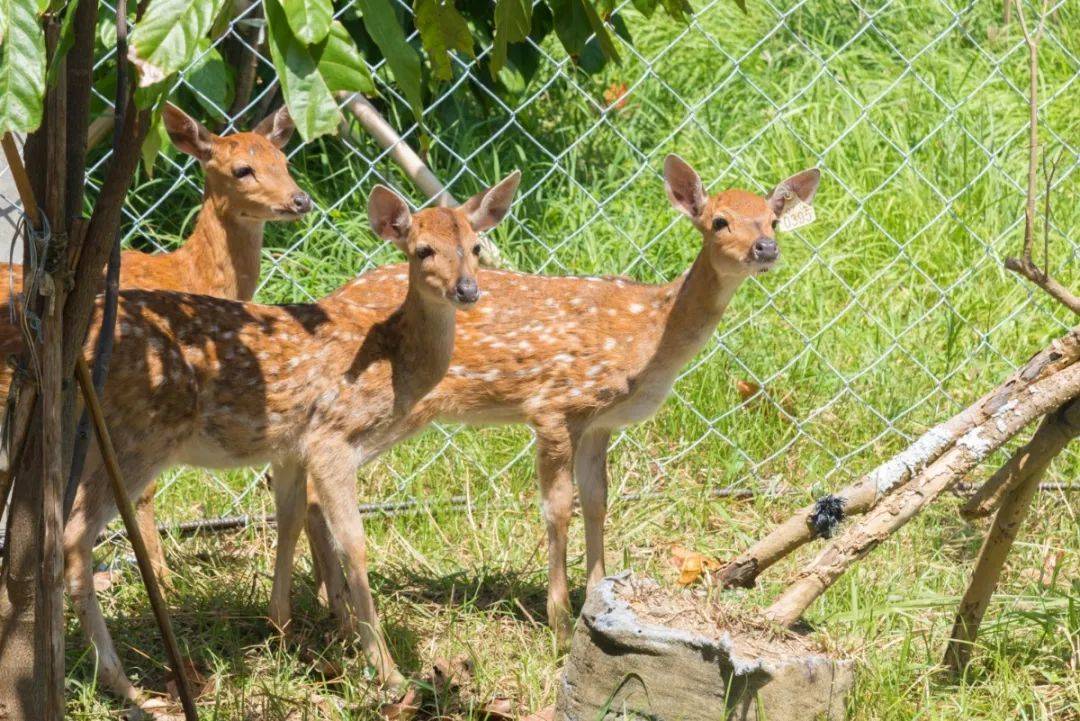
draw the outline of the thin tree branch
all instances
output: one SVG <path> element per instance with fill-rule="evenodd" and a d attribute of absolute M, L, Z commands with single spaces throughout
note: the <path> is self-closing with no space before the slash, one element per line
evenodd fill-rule
<path fill-rule="evenodd" d="M 1049 257 L 1047 248 L 1046 270 L 1040 270 L 1032 261 L 1032 249 L 1035 237 L 1035 221 L 1039 149 L 1038 140 L 1038 48 L 1044 33 L 1049 0 L 1043 0 L 1039 21 L 1033 34 L 1030 29 L 1020 0 L 1015 0 L 1018 20 L 1028 49 L 1029 63 L 1029 145 L 1027 191 L 1023 248 L 1021 258 L 1007 258 L 1004 263 L 1005 268 L 1023 276 L 1076 314 L 1080 316 L 1080 299 L 1049 275 Z M 1052 174 L 1046 189 L 1045 212 L 1046 234 L 1048 231 Z M 1044 242 L 1048 247 L 1048 236 L 1044 235 Z"/>

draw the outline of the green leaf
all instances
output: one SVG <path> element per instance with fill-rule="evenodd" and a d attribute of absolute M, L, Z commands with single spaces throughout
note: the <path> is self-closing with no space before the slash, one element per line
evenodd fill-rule
<path fill-rule="evenodd" d="M 618 55 L 607 28 L 601 20 L 589 0 L 549 0 L 553 15 L 556 33 L 567 52 L 575 62 L 580 62 L 590 36 L 594 35 L 604 56 L 618 62 Z"/>
<path fill-rule="evenodd" d="M 437 79 L 447 81 L 452 79 L 452 71 L 448 54 L 450 50 L 457 50 L 469 56 L 474 57 L 473 39 L 467 23 L 454 6 L 452 0 L 415 0 L 414 7 L 415 23 L 431 62 L 432 72 Z"/>
<path fill-rule="evenodd" d="M 234 93 L 234 75 L 231 66 L 227 65 L 221 54 L 208 38 L 204 38 L 200 41 L 195 63 L 185 71 L 185 76 L 193 91 L 196 101 L 212 115 L 220 120 L 225 120 L 225 112 L 231 105 Z"/>
<path fill-rule="evenodd" d="M 0 134 L 8 132 L 30 132 L 36 129 L 41 121 L 45 88 L 46 68 L 46 55 L 43 32 L 39 24 L 35 3 L 24 0 L 0 0 L 0 11 L 6 19 L 7 29 L 0 54 Z"/>
<path fill-rule="evenodd" d="M 278 75 L 284 97 L 295 125 L 305 142 L 337 131 L 340 113 L 327 82 L 319 71 L 318 62 L 309 49 L 293 35 L 278 0 L 265 0 L 265 14 L 268 27 L 267 37 L 273 63 Z"/>
<path fill-rule="evenodd" d="M 101 47 L 106 50 L 114 48 L 116 44 L 117 26 L 114 18 L 100 10 L 98 20 L 97 35 L 97 39 Z"/>
<path fill-rule="evenodd" d="M 584 13 L 589 25 L 592 30 L 601 49 L 607 58 L 618 63 L 620 59 L 607 27 L 602 21 L 591 3 L 591 0 L 576 0 L 581 4 Z"/>
<path fill-rule="evenodd" d="M 1 46 L 7 33 L 8 23 L 8 2 L 0 2 L 0 44 Z"/>
<path fill-rule="evenodd" d="M 647 18 L 651 17 L 658 5 L 659 0 L 632 0 L 634 6 L 641 14 Z"/>
<path fill-rule="evenodd" d="M 168 142 L 167 133 L 161 120 L 160 109 L 153 114 L 150 127 L 143 141 L 140 151 L 142 161 L 147 177 L 152 179 L 155 160 L 164 144 Z"/>
<path fill-rule="evenodd" d="M 530 29 L 532 16 L 532 4 L 530 0 L 497 0 L 495 8 L 495 26 L 494 43 L 490 63 L 492 73 L 496 75 L 505 62 L 508 43 L 522 42 L 528 35 Z"/>
<path fill-rule="evenodd" d="M 389 0 L 358 0 L 365 29 L 384 56 L 398 86 L 408 102 L 416 118 L 420 121 L 423 104 L 421 90 L 421 70 L 420 57 L 414 48 L 406 41 L 403 29 L 397 19 Z"/>
<path fill-rule="evenodd" d="M 686 20 L 688 15 L 692 13 L 692 9 L 687 0 L 660 0 L 661 4 L 670 17 L 677 20 Z"/>
<path fill-rule="evenodd" d="M 747 8 L 745 0 L 734 0 L 736 5 L 744 14 L 748 14 Z"/>
<path fill-rule="evenodd" d="M 143 18 L 136 26 L 132 33 L 129 58 L 138 71 L 140 88 L 148 88 L 163 82 L 190 63 L 200 40 L 204 38 L 225 0 L 151 0 Z M 150 93 L 136 93 L 136 105 L 145 108 L 150 104 Z"/>
<path fill-rule="evenodd" d="M 330 0 L 286 0 L 283 6 L 285 16 L 294 36 L 305 45 L 311 45 L 322 41 L 330 31 L 331 22 L 333 17 L 333 8 Z"/>
<path fill-rule="evenodd" d="M 62 21 L 59 40 L 49 63 L 46 83 L 47 87 L 53 87 L 57 80 L 60 61 L 70 49 L 74 42 L 74 26 L 73 21 L 80 0 L 72 0 L 68 4 Z"/>
<path fill-rule="evenodd" d="M 328 35 L 320 45 L 318 59 L 318 69 L 331 92 L 347 91 L 373 95 L 377 93 L 370 71 L 351 36 L 343 25 L 335 20 L 331 25 Z"/>

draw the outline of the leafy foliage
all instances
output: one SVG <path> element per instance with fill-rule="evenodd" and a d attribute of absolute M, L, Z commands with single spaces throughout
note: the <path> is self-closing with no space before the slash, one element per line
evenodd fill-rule
<path fill-rule="evenodd" d="M 283 7 L 289 27 L 297 39 L 306 44 L 314 44 L 322 41 L 330 31 L 330 26 L 333 15 L 333 8 L 330 0 L 289 0 Z"/>
<path fill-rule="evenodd" d="M 228 108 L 250 106 L 251 82 L 238 89 L 237 75 L 257 34 L 238 42 L 245 29 L 265 22 L 265 43 L 274 67 L 256 64 L 256 86 L 277 84 L 304 141 L 337 132 L 341 118 L 338 93 L 379 94 L 372 68 L 380 68 L 380 81 L 392 86 L 420 122 L 425 102 L 460 73 L 453 55 L 480 62 L 469 74 L 496 94 L 505 96 L 525 92 L 542 61 L 541 46 L 552 31 L 582 72 L 594 73 L 619 57 L 612 32 L 631 41 L 612 0 L 413 0 L 412 12 L 393 0 L 265 0 L 252 8 L 226 0 L 151 0 L 138 23 L 129 17 L 132 28 L 128 59 L 136 68 L 138 108 L 157 106 L 168 92 L 190 112 L 200 107 L 208 123 L 226 124 Z M 5 129 L 32 130 L 40 121 L 44 88 L 56 80 L 58 62 L 73 44 L 73 21 L 79 0 L 0 1 L 0 39 L 4 58 L 0 67 L 0 119 Z M 102 3 L 97 26 L 96 97 L 105 98 L 115 95 L 115 19 Z M 62 13 L 60 43 L 46 63 L 40 20 L 44 12 Z M 648 16 L 659 6 L 677 18 L 689 7 L 685 0 L 634 0 L 635 6 Z M 143 161 L 149 168 L 160 149 L 169 147 L 167 136 L 155 126 L 143 147 Z M 107 108 L 96 98 L 93 112 L 104 112 Z M 476 48 L 490 46 L 492 52 L 478 56 Z M 479 93 L 479 102 L 490 102 L 490 95 Z M 181 72 L 185 83 L 174 82 Z"/>
<path fill-rule="evenodd" d="M 138 83 L 142 92 L 136 93 L 136 103 L 141 107 L 147 107 L 157 99 L 165 82 L 173 75 L 190 64 L 200 43 L 209 30 L 214 18 L 221 10 L 224 0 L 151 0 L 142 19 L 133 30 L 129 58 L 138 71 Z"/>
<path fill-rule="evenodd" d="M 39 25 L 35 4 L 20 0 L 0 0 L 0 27 L 3 31 L 2 57 L 0 61 L 0 132 L 27 132 L 36 128 L 41 122 L 46 73 L 46 56 L 43 33 Z"/>
<path fill-rule="evenodd" d="M 332 93 L 324 77 L 319 71 L 318 57 L 292 33 L 285 18 L 285 14 L 278 0 L 265 0 L 268 44 L 284 97 L 298 131 L 303 139 L 310 140 L 321 135 L 334 133 L 339 121 L 339 112 Z"/>
<path fill-rule="evenodd" d="M 452 80 L 452 70 L 448 55 L 450 50 L 456 50 L 475 58 L 473 37 L 466 21 L 454 6 L 451 0 L 416 0 L 414 7 L 415 22 L 425 49 L 428 54 L 434 76 L 439 80 Z"/>

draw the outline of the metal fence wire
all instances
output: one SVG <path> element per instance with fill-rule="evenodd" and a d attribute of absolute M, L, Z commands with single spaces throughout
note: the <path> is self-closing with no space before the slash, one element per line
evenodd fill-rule
<path fill-rule="evenodd" d="M 453 57 L 454 78 L 429 99 L 418 124 L 381 63 L 372 68 L 381 97 L 375 102 L 390 123 L 456 197 L 464 198 L 519 165 L 525 173 L 518 200 L 507 221 L 491 235 L 510 267 L 545 274 L 626 274 L 651 283 L 673 279 L 689 265 L 699 245 L 696 231 L 668 205 L 660 177 L 664 154 L 676 151 L 696 166 L 710 191 L 738 185 L 761 193 L 786 176 L 811 165 L 823 170 L 815 223 L 780 238 L 784 263 L 777 272 L 746 281 L 706 349 L 687 367 L 658 418 L 621 433 L 612 456 L 612 493 L 649 494 L 734 487 L 816 493 L 835 487 L 977 395 L 1065 327 L 1069 319 L 1000 266 L 1004 257 L 1018 250 L 1022 231 L 1027 121 L 1026 51 L 1018 28 L 1003 25 L 1001 3 L 868 0 L 826 2 L 751 0 L 746 16 L 729 0 L 699 2 L 686 23 L 640 15 L 628 1 L 618 6 L 634 42 L 615 35 L 621 60 L 590 76 L 581 71 L 552 37 L 536 44 L 541 68 L 515 94 L 496 94 L 482 80 L 480 63 L 492 47 Z M 375 182 L 389 183 L 419 207 L 428 201 L 362 127 L 352 122 L 341 136 L 289 147 L 297 179 L 314 197 L 317 208 L 300 224 L 268 226 L 258 299 L 267 302 L 315 300 L 359 272 L 397 258 L 366 230 L 366 195 Z M 519 503 L 532 478 L 531 436 L 522 428 L 484 429 L 437 426 L 362 470 L 362 498 L 389 508 Z M 1059 2 L 1043 40 L 1042 138 L 1060 157 L 1051 192 L 1059 200 L 1050 219 L 1051 268 L 1067 285 L 1076 280 L 1078 44 L 1066 31 L 1077 10 Z M 148 250 L 174 248 L 191 226 L 203 183 L 197 164 L 183 155 L 162 155 L 151 176 L 141 174 L 125 208 L 125 244 Z M 174 523 L 267 513 L 272 503 L 256 469 L 232 473 L 177 468 L 160 480 L 160 517 Z M 223 130 L 246 129 L 281 100 L 264 43 L 260 2 L 253 2 L 213 44 L 242 43 L 258 55 L 262 78 L 246 107 L 233 114 L 219 106 Z M 104 153 L 88 169 L 89 192 L 98 188 L 109 157 Z M 1077 465 L 1075 453 L 1057 463 L 1058 475 Z M 177 82 L 199 94 L 188 72 Z"/>

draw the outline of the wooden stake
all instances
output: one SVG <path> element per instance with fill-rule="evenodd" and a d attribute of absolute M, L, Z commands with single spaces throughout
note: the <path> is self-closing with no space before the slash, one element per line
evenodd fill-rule
<path fill-rule="evenodd" d="M 1017 451 L 995 476 L 1002 475 L 1014 479 L 1001 496 L 1000 508 L 982 546 L 968 587 L 960 604 L 943 662 L 957 675 L 967 667 L 982 619 L 998 583 L 1002 569 L 1048 465 L 1080 430 L 1080 400 L 1074 400 L 1058 411 L 1045 417 L 1030 442 Z"/>
<path fill-rule="evenodd" d="M 177 683 L 177 688 L 185 718 L 189 721 L 197 721 L 198 715 L 178 644 L 171 622 L 168 609 L 163 599 L 153 569 L 153 565 L 141 534 L 131 501 L 123 482 L 119 466 L 88 366 L 80 357 L 76 362 L 76 376 L 93 424 L 98 445 L 112 488 L 116 504 L 135 554 L 136 559 Z"/>

